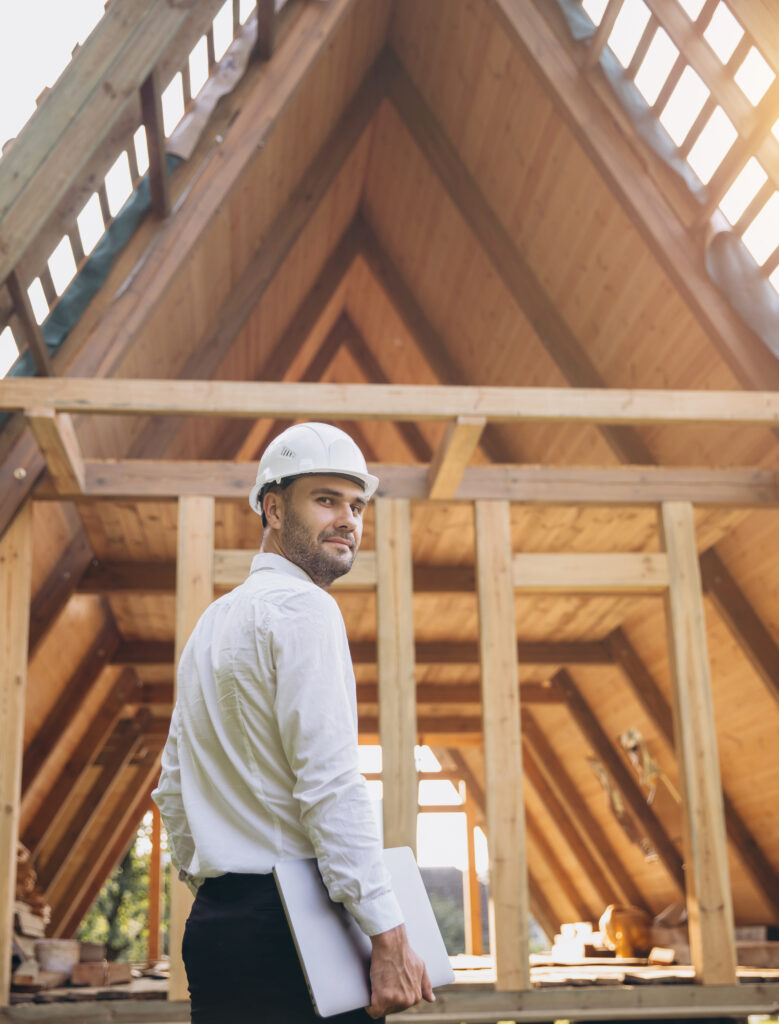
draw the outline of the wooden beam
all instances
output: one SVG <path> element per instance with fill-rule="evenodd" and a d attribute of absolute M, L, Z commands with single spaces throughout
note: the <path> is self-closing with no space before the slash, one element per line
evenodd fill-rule
<path fill-rule="evenodd" d="M 704 592 L 714 606 L 775 701 L 779 702 L 779 645 L 758 616 L 715 550 L 711 548 L 700 555 L 700 570 Z"/>
<path fill-rule="evenodd" d="M 25 414 L 45 461 L 57 491 L 67 494 L 83 493 L 85 482 L 85 467 L 80 445 L 70 413 L 56 413 L 50 409 L 28 409 Z"/>
<path fill-rule="evenodd" d="M 57 698 L 25 750 L 22 784 L 22 789 L 25 793 L 36 779 L 45 762 L 56 753 L 59 740 L 96 685 L 103 670 L 109 663 L 120 642 L 120 636 L 112 618 L 107 616 L 102 626 L 83 655 L 75 671 L 60 692 Z"/>
<path fill-rule="evenodd" d="M 513 556 L 514 588 L 520 592 L 619 593 L 664 593 L 668 585 L 668 571 L 665 557 L 661 554 L 645 553 L 592 554 L 588 553 L 545 553 L 520 553 Z"/>
<path fill-rule="evenodd" d="M 165 141 L 159 72 L 155 66 L 141 85 L 140 91 L 142 118 L 145 129 L 149 164 L 149 180 L 152 209 L 160 219 L 165 219 L 171 212 L 170 186 L 167 170 L 167 155 Z"/>
<path fill-rule="evenodd" d="M 302 177 L 264 234 L 262 240 L 227 297 L 215 314 L 211 327 L 196 344 L 179 372 L 179 377 L 205 379 L 215 376 L 218 368 L 259 303 L 290 252 L 302 236 L 314 213 L 329 191 L 370 123 L 383 95 L 383 87 L 376 73 L 371 71 L 326 141 L 310 162 Z M 156 450 L 164 450 L 177 428 L 174 424 L 174 432 L 167 426 L 156 442 Z M 142 451 L 160 425 L 149 424 L 137 450 Z"/>
<path fill-rule="evenodd" d="M 37 373 L 41 376 L 54 376 L 54 371 L 52 359 L 40 328 L 34 314 L 27 290 L 22 285 L 17 271 L 12 271 L 6 281 L 13 306 L 22 328 L 23 335 L 34 361 Z"/>
<path fill-rule="evenodd" d="M 708 470 L 691 467 L 618 468 L 506 466 L 472 467 L 466 470 L 455 501 L 487 499 L 539 505 L 652 506 L 664 500 L 689 500 L 700 506 L 728 508 L 779 508 L 779 480 L 775 472 L 754 467 L 734 470 Z M 174 499 L 181 495 L 201 493 L 206 483 L 212 496 L 244 503 L 256 476 L 256 467 L 246 462 L 142 460 L 85 460 L 85 498 L 117 500 Z M 427 499 L 427 466 L 370 464 L 369 469 L 381 478 L 380 496 Z M 37 486 L 35 500 L 60 500 L 61 496 L 53 487 Z"/>
<path fill-rule="evenodd" d="M 603 388 L 605 382 L 569 326 L 495 213 L 484 198 L 477 184 L 415 86 L 396 58 L 387 53 L 388 95 L 420 149 L 437 174 L 448 194 L 483 249 L 513 300 L 525 316 L 543 345 L 569 384 L 576 388 Z M 620 462 L 635 464 L 652 464 L 654 459 L 646 444 L 635 431 L 608 424 L 601 432 Z"/>
<path fill-rule="evenodd" d="M 418 788 L 414 751 L 417 735 L 414 652 L 414 632 L 410 509 L 407 500 L 379 498 L 375 504 L 377 585 L 376 590 L 379 724 L 384 778 L 383 800 L 384 846 L 406 845 L 416 850 Z"/>
<path fill-rule="evenodd" d="M 590 82 L 578 71 L 576 42 L 562 29 L 555 31 L 536 2 L 517 4 L 510 0 L 488 0 L 489 8 L 534 75 L 538 78 L 567 124 L 702 327 L 741 384 L 752 389 L 779 389 L 779 361 L 744 323 L 706 273 L 701 260 L 697 242 L 685 225 L 670 209 L 663 195 L 642 166 L 640 158 L 614 119 L 604 109 Z"/>
<path fill-rule="evenodd" d="M 447 386 L 463 386 L 469 383 L 467 375 L 431 322 L 397 268 L 381 245 L 367 222 L 359 216 L 355 220 L 355 228 L 360 240 L 360 254 L 374 280 L 384 293 L 403 323 L 417 349 L 432 372 L 437 384 Z M 482 447 L 490 462 L 509 463 L 515 460 L 500 439 L 488 425 L 482 438 Z"/>
<path fill-rule="evenodd" d="M 554 675 L 554 682 L 560 686 L 575 722 L 621 793 L 627 808 L 642 832 L 646 834 L 668 874 L 683 894 L 685 887 L 685 877 L 682 859 L 661 823 L 647 803 L 645 796 L 614 747 L 568 672 L 563 668 Z"/>
<path fill-rule="evenodd" d="M 257 32 L 256 51 L 259 58 L 264 61 L 269 61 L 273 54 L 275 39 L 275 0 L 257 0 Z"/>
<path fill-rule="evenodd" d="M 670 581 L 666 612 L 669 634 L 674 725 L 685 838 L 686 896 L 692 961 L 699 984 L 732 984 L 737 979 L 733 911 L 728 864 L 721 780 L 717 748 L 703 602 L 692 506 L 686 503 L 667 503 L 662 506 L 661 531 L 669 565 Z"/>
<path fill-rule="evenodd" d="M 557 886 L 573 908 L 577 920 L 584 921 L 595 921 L 599 916 L 584 899 L 560 861 L 553 847 L 546 837 L 543 830 L 530 811 L 526 809 L 525 814 L 527 834 L 535 846 L 542 861 L 553 877 Z"/>
<path fill-rule="evenodd" d="M 664 740 L 670 752 L 675 755 L 673 724 L 671 707 L 656 682 L 622 630 L 618 629 L 607 637 L 605 642 L 617 665 L 621 668 L 636 697 Z M 723 800 L 727 833 L 743 865 L 758 888 L 773 908 L 775 913 L 779 914 L 779 877 L 747 826 L 727 792 L 727 788 L 723 786 Z"/>
<path fill-rule="evenodd" d="M 234 418 L 328 416 L 343 420 L 447 421 L 460 415 L 477 415 L 498 423 L 565 423 L 717 425 L 775 425 L 779 423 L 779 393 L 763 392 L 551 387 L 546 388 L 306 383 L 283 383 L 254 381 L 190 380 L 42 378 L 7 378 L 0 381 L 0 409 L 19 412 L 35 406 L 61 412 Z"/>
<path fill-rule="evenodd" d="M 529 989 L 529 917 L 522 781 L 522 758 L 520 732 L 520 707 L 517 689 L 518 670 L 509 503 L 478 501 L 475 506 L 477 572 L 485 769 L 490 866 L 491 929 L 490 946 L 496 964 L 496 988 L 501 989 Z"/>
<path fill-rule="evenodd" d="M 112 812 L 92 846 L 91 855 L 86 857 L 72 885 L 57 906 L 52 908 L 51 934 L 62 937 L 74 935 L 80 922 L 94 900 L 103 884 L 120 860 L 133 839 L 159 774 L 160 750 L 158 745 L 152 745 L 128 774 L 129 778 L 120 798 L 115 800 Z"/>
<path fill-rule="evenodd" d="M 487 423 L 484 417 L 471 417 L 459 416 L 447 426 L 443 437 L 430 465 L 428 474 L 429 490 L 428 495 L 430 499 L 448 500 L 454 497 Z"/>
<path fill-rule="evenodd" d="M 149 717 L 148 709 L 142 709 L 133 720 L 121 720 L 107 742 L 105 754 L 98 775 L 79 804 L 75 806 L 64 830 L 59 836 L 53 849 L 42 848 L 36 867 L 39 885 L 50 894 L 55 890 L 66 869 L 73 850 L 93 823 L 112 796 L 112 786 L 136 754 L 143 740 L 143 726 Z"/>
<path fill-rule="evenodd" d="M 45 638 L 72 595 L 78 588 L 93 558 L 93 550 L 76 509 L 70 503 L 61 503 L 60 508 L 70 533 L 70 538 L 62 548 L 58 559 L 34 594 L 30 610 L 29 657 L 33 656 L 39 645 Z"/>
<path fill-rule="evenodd" d="M 581 65 L 585 71 L 592 69 L 598 64 L 602 53 L 623 5 L 623 0 L 608 0 L 607 5 L 600 22 L 587 46 L 586 52 Z"/>
<path fill-rule="evenodd" d="M 523 765 L 526 778 L 535 791 L 540 801 L 551 818 L 560 834 L 592 886 L 598 897 L 605 905 L 616 901 L 617 890 L 606 877 L 599 863 L 595 860 L 578 827 L 554 792 L 529 745 L 525 743 Z M 591 914 L 587 914 L 585 919 L 591 919 Z"/>
<path fill-rule="evenodd" d="M 67 799 L 84 771 L 113 732 L 125 706 L 137 700 L 140 690 L 140 685 L 136 673 L 127 667 L 120 674 L 73 751 L 58 772 L 56 780 L 28 825 L 23 828 L 22 840 L 33 856 L 37 856 L 59 820 L 67 804 Z"/>
<path fill-rule="evenodd" d="M 152 816 L 151 829 L 151 844 L 149 868 L 148 907 L 148 933 L 147 962 L 152 967 L 161 956 L 161 932 L 162 888 L 162 852 L 161 837 L 162 825 L 160 811 L 154 802 L 150 800 L 149 807 Z"/>
<path fill-rule="evenodd" d="M 13 925 L 21 785 L 27 667 L 28 630 L 32 563 L 32 509 L 30 504 L 24 506 L 0 541 L 0 689 L 0 810 L 2 825 L 0 832 L 0 1006 L 9 1004 Z"/>
<path fill-rule="evenodd" d="M 467 848 L 467 868 L 463 880 L 463 903 L 465 930 L 465 953 L 471 956 L 481 956 L 483 952 L 483 942 L 481 904 L 481 887 L 476 868 L 475 844 L 476 810 L 473 799 L 467 796 L 465 801 Z"/>
<path fill-rule="evenodd" d="M 215 504 L 212 497 L 192 496 L 179 499 L 177 559 L 175 646 L 175 663 L 178 667 L 183 649 L 198 620 L 213 599 L 213 564 L 215 517 Z M 188 990 L 181 950 L 184 928 L 193 900 L 192 894 L 185 884 L 176 878 L 171 878 L 169 936 L 170 976 L 169 999 L 186 999 Z"/>
<path fill-rule="evenodd" d="M 523 708 L 522 723 L 523 739 L 538 765 L 542 767 L 553 794 L 595 858 L 608 886 L 615 891 L 620 901 L 647 910 L 651 908 L 614 849 L 602 827 L 598 824 L 571 778 L 532 714 Z"/>

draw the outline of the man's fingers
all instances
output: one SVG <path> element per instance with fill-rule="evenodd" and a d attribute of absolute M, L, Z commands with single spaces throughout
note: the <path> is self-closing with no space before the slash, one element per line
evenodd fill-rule
<path fill-rule="evenodd" d="M 429 1002 L 435 1002 L 435 997 L 432 986 L 427 972 L 425 968 L 423 975 L 422 982 L 422 994 L 424 999 Z"/>

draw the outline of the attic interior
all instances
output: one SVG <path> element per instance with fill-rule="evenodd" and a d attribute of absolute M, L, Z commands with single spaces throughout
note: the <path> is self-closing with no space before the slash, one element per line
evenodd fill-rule
<path fill-rule="evenodd" d="M 220 58 L 214 40 L 215 0 L 116 0 L 0 162 L 0 315 L 20 358 L 0 384 L 0 605 L 2 617 L 0 796 L 9 816 L 0 843 L 0 1021 L 29 1019 L 9 1003 L 18 837 L 26 848 L 51 914 L 46 936 L 71 937 L 146 813 L 172 708 L 176 656 L 204 605 L 245 578 L 261 529 L 246 500 L 263 447 L 295 419 L 324 418 L 351 433 L 382 481 L 354 571 L 332 590 L 343 613 L 355 664 L 361 742 L 382 744 L 385 843 L 416 845 L 416 743 L 431 747 L 448 778 L 463 786 L 469 829 L 483 827 L 489 848 L 494 984 L 455 986 L 410 1021 L 635 1019 L 639 1005 L 666 1019 L 744 1017 L 779 1005 L 779 972 L 742 970 L 735 929 L 751 929 L 770 945 L 779 924 L 779 560 L 778 121 L 779 15 L 761 0 L 288 0 L 284 5 L 231 3 L 233 40 Z M 690 972 L 672 985 L 545 987 L 527 955 L 530 913 L 551 939 L 566 922 L 597 921 L 608 904 L 637 907 L 652 919 L 674 903 L 687 908 Z M 680 140 L 657 145 L 657 124 L 690 71 L 707 89 Z M 677 53 L 639 118 L 635 99 L 649 52 L 665 37 Z M 715 164 L 702 170 L 706 126 L 722 111 L 735 133 Z M 739 85 L 739 70 L 755 49 L 773 76 L 757 99 Z M 188 1020 L 180 961 L 172 956 L 169 998 L 158 1019 Z M 114 210 L 105 180 L 118 158 L 126 162 L 133 195 Z M 723 5 L 740 30 L 726 59 L 711 42 Z M 100 210 L 103 238 L 89 250 L 78 220 L 89 202 Z M 166 126 L 162 99 L 172 79 L 181 94 L 181 120 Z M 197 94 L 189 55 L 204 39 L 209 76 Z M 50 257 L 67 240 L 73 279 L 59 284 Z M 174 885 L 170 943 L 182 929 L 187 897 Z M 745 200 L 737 188 L 755 162 L 764 175 Z M 143 125 L 149 174 L 135 147 Z"/>

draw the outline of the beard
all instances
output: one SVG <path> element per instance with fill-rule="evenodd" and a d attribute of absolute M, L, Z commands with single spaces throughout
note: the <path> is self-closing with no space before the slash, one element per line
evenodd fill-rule
<path fill-rule="evenodd" d="M 318 586 L 326 588 L 336 579 L 350 571 L 356 554 L 356 544 L 354 539 L 336 531 L 324 531 L 316 537 L 297 516 L 291 505 L 287 505 L 280 537 L 281 546 L 287 558 L 302 568 Z M 340 553 L 341 549 L 329 550 L 323 546 L 324 542 L 333 536 L 348 540 L 355 546 Z"/>

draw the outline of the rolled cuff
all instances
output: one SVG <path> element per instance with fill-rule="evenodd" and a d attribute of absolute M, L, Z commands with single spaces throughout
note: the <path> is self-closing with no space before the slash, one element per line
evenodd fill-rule
<path fill-rule="evenodd" d="M 370 937 L 392 929 L 406 922 L 395 894 L 391 891 L 387 891 L 372 898 L 345 903 L 346 908 L 355 919 L 363 932 Z"/>

